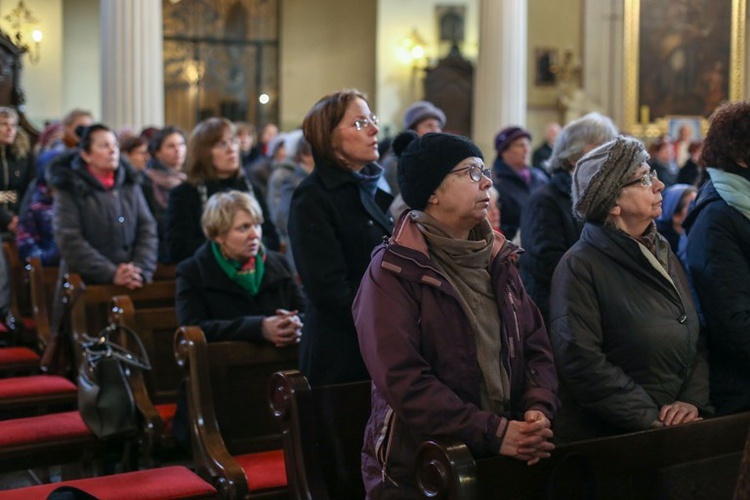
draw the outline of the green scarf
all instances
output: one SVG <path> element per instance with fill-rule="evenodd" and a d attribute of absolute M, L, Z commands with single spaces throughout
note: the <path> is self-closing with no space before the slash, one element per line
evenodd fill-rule
<path fill-rule="evenodd" d="M 711 180 L 721 198 L 731 207 L 738 211 L 748 219 L 750 219 L 750 181 L 739 175 L 713 168 L 708 168 Z"/>
<path fill-rule="evenodd" d="M 211 242 L 212 251 L 218 263 L 231 280 L 247 291 L 253 296 L 257 295 L 264 273 L 264 263 L 266 255 L 264 245 L 261 244 L 259 252 L 256 256 L 251 258 L 246 263 L 241 263 L 227 257 L 222 250 L 219 244 L 215 242 Z"/>

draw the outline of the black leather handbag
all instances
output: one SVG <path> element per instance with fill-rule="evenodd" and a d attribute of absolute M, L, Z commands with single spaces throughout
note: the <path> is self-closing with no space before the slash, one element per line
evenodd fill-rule
<path fill-rule="evenodd" d="M 138 419 L 134 397 L 129 383 L 130 369 L 150 370 L 151 366 L 141 340 L 131 329 L 121 325 L 111 324 L 95 337 L 83 336 L 82 346 L 83 356 L 78 378 L 78 409 L 85 423 L 98 438 L 105 439 L 134 435 L 138 428 Z M 121 333 L 120 342 L 113 341 L 109 338 L 116 333 Z M 131 352 L 122 345 L 134 346 L 137 352 Z"/>

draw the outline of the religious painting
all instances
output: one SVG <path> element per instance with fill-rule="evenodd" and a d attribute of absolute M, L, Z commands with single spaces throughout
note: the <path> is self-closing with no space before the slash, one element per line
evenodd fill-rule
<path fill-rule="evenodd" d="M 671 115 L 665 117 L 668 125 L 666 135 L 673 141 L 684 139 L 691 141 L 700 140 L 703 136 L 708 125 L 705 118 L 700 116 L 675 116 Z"/>
<path fill-rule="evenodd" d="M 625 34 L 626 66 L 626 120 L 629 127 L 638 124 L 645 127 L 652 121 L 666 123 L 665 117 L 672 115 L 708 117 L 722 101 L 742 98 L 744 59 L 745 0 L 626 0 Z"/>
<path fill-rule="evenodd" d="M 555 49 L 545 48 L 535 48 L 535 76 L 534 81 L 536 86 L 554 86 L 557 81 L 556 75 L 557 57 L 557 52 Z"/>

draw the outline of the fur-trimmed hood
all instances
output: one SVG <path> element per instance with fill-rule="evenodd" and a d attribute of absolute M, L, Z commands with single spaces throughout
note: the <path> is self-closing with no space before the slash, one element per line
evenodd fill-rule
<path fill-rule="evenodd" d="M 51 163 L 46 172 L 47 181 L 52 187 L 79 195 L 86 196 L 93 191 L 105 191 L 104 186 L 87 170 L 86 165 L 80 156 L 78 150 L 70 150 L 62 153 Z M 115 173 L 115 188 L 130 184 L 139 184 L 139 178 L 136 171 L 120 156 L 118 168 Z"/>

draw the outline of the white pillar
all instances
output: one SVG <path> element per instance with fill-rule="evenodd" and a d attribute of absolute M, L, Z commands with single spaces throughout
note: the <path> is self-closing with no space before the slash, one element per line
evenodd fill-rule
<path fill-rule="evenodd" d="M 149 0 L 102 0 L 100 5 L 102 60 L 102 121 L 113 128 L 131 126 L 136 130 L 149 126 L 164 126 L 164 99 L 162 37 L 162 12 L 161 1 Z"/>
<path fill-rule="evenodd" d="M 527 17 L 528 7 L 527 0 L 481 0 L 479 47 L 478 61 L 475 76 L 473 122 L 473 139 L 482 149 L 489 162 L 494 156 L 494 136 L 503 127 L 509 125 L 525 126 L 527 102 Z"/>

